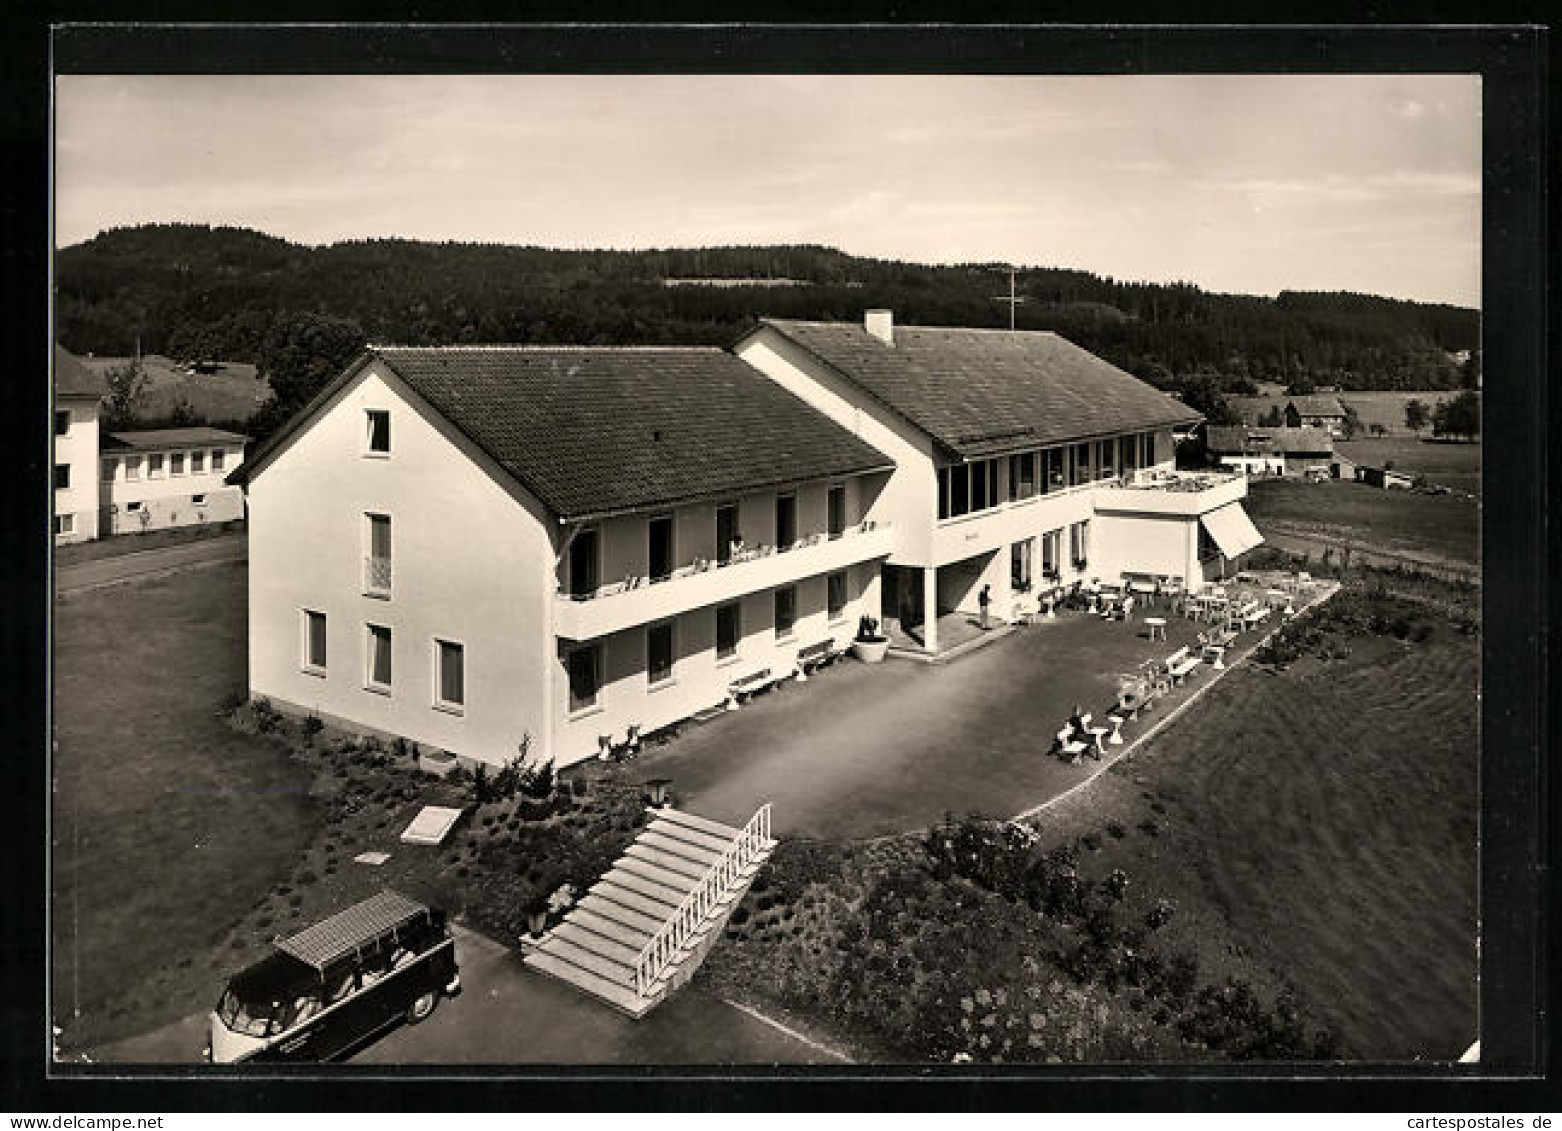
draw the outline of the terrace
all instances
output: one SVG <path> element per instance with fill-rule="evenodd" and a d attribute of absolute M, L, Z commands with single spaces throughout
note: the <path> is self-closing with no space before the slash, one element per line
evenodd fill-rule
<path fill-rule="evenodd" d="M 628 774 L 671 778 L 681 806 L 720 821 L 742 821 L 761 802 L 772 802 L 778 831 L 821 837 L 870 837 L 926 827 L 947 811 L 1009 816 L 1047 801 L 1087 779 L 1100 764 L 1089 758 L 1073 766 L 1051 754 L 1055 735 L 1077 705 L 1101 722 L 1114 707 L 1122 679 L 1186 646 L 1197 650 L 1199 633 L 1212 627 L 1178 614 L 1164 603 L 1143 612 L 1166 619 L 1166 640 L 1151 641 L 1138 611 L 1125 623 L 1072 612 L 1028 626 L 948 664 L 932 665 L 893 660 L 881 665 L 841 663 L 811 678 L 805 690 L 783 685 L 743 707 L 683 733 L 663 747 L 650 747 L 627 770 Z M 1128 743 L 1221 672 L 1203 661 L 1181 684 L 1121 733 Z M 1274 626 L 1275 617 L 1240 634 L 1223 657 L 1227 668 Z"/>
<path fill-rule="evenodd" d="M 1151 470 L 1118 481 L 1095 493 L 1095 507 L 1099 510 L 1193 516 L 1206 513 L 1242 499 L 1248 494 L 1246 476 L 1240 472 L 1192 472 Z"/>

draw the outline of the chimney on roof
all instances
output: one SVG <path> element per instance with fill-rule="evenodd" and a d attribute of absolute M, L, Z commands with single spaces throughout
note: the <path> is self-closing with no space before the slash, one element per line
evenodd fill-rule
<path fill-rule="evenodd" d="M 868 333 L 885 344 L 893 346 L 894 342 L 893 323 L 893 311 L 888 309 L 870 309 L 865 312 L 865 328 Z"/>

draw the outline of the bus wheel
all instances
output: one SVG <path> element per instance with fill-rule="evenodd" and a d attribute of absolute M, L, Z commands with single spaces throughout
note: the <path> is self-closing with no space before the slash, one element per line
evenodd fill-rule
<path fill-rule="evenodd" d="M 424 1020 L 434 1012 L 438 999 L 438 993 L 431 990 L 414 1000 L 408 1008 L 406 1018 L 408 1024 L 416 1024 Z"/>

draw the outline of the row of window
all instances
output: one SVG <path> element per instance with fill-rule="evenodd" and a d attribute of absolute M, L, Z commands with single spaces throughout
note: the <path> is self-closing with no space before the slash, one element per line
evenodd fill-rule
<path fill-rule="evenodd" d="M 156 453 L 146 455 L 144 463 L 147 480 L 165 478 L 165 465 L 167 477 L 185 476 L 188 456 L 188 474 L 206 474 L 208 453 L 204 450 L 193 450 L 188 452 L 175 452 L 167 455 Z M 141 455 L 122 456 L 126 481 L 136 481 L 142 479 L 143 459 Z M 116 480 L 121 458 L 111 456 L 102 458 L 101 478 L 103 482 L 112 482 Z M 210 450 L 210 471 L 214 474 L 225 471 L 226 449 Z"/>
<path fill-rule="evenodd" d="M 1027 592 L 1033 587 L 1035 544 L 1039 539 L 1032 537 L 1011 544 L 1011 585 L 1016 592 Z M 1042 577 L 1057 578 L 1061 576 L 1060 556 L 1064 529 L 1059 528 L 1040 535 Z M 1087 519 L 1068 525 L 1070 564 L 1077 567 L 1088 562 L 1090 523 Z"/>
<path fill-rule="evenodd" d="M 1154 433 L 1136 433 L 1113 438 L 1039 450 L 939 468 L 939 519 L 946 519 L 997 507 L 1004 499 L 1013 502 L 1128 473 L 1154 463 Z M 1000 495 L 999 464 L 1007 458 L 1007 491 Z"/>
<path fill-rule="evenodd" d="M 588 596 L 601 584 L 601 537 L 597 527 L 588 527 L 579 531 L 569 545 L 568 590 L 573 596 Z M 654 581 L 667 578 L 680 563 L 676 543 L 676 525 L 673 515 L 660 515 L 649 519 L 647 538 L 648 577 Z M 738 504 L 728 503 L 714 507 L 715 531 L 712 549 L 715 562 L 726 564 L 746 547 L 739 525 Z M 776 496 L 774 515 L 775 544 L 778 551 L 785 551 L 798 540 L 796 494 L 786 493 Z M 835 485 L 827 490 L 827 534 L 830 539 L 840 538 L 847 527 L 845 486 Z"/>
<path fill-rule="evenodd" d="M 575 713 L 598 705 L 602 685 L 602 644 L 597 642 L 570 650 L 566 658 L 569 686 L 569 710 Z M 674 675 L 675 637 L 676 621 L 670 620 L 646 626 L 646 677 L 648 687 L 655 688 L 670 682 Z M 742 637 L 742 601 L 733 601 L 714 608 L 717 662 L 736 659 Z M 773 591 L 773 635 L 778 642 L 794 637 L 797 617 L 797 586 L 784 586 Z M 843 570 L 827 575 L 827 616 L 831 623 L 838 623 L 844 615 L 848 597 L 847 573 Z"/>
<path fill-rule="evenodd" d="M 432 643 L 434 674 L 433 707 L 458 712 L 464 708 L 464 644 L 435 637 Z M 390 627 L 373 623 L 364 623 L 364 682 L 366 689 L 388 695 L 393 692 L 393 633 Z M 325 613 L 307 609 L 302 612 L 302 668 L 308 674 L 326 677 L 329 670 L 327 618 Z"/>

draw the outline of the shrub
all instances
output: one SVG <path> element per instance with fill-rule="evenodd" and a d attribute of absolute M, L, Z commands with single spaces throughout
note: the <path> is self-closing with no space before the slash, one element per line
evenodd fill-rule
<path fill-rule="evenodd" d="M 1156 901 L 1154 905 L 1145 915 L 1146 926 L 1151 930 L 1158 930 L 1171 920 L 1176 910 L 1175 903 L 1169 899 L 1163 898 Z"/>

